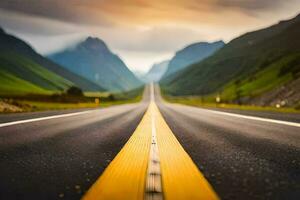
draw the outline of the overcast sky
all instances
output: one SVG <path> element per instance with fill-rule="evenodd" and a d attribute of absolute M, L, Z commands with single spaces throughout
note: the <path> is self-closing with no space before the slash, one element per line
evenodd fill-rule
<path fill-rule="evenodd" d="M 0 25 L 10 33 L 17 35 L 31 44 L 39 53 L 46 54 L 54 52 L 82 40 L 88 36 L 95 36 L 104 40 L 113 52 L 117 53 L 132 70 L 146 71 L 154 63 L 172 57 L 175 51 L 193 42 L 223 40 L 227 42 L 243 33 L 276 23 L 280 20 L 292 18 L 300 12 L 300 0 L 146 0 L 69 0 L 65 1 L 59 0 L 0 0 Z"/>

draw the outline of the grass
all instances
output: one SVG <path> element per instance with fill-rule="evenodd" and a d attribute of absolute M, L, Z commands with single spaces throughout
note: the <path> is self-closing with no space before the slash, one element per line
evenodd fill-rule
<path fill-rule="evenodd" d="M 65 90 L 73 84 L 71 82 L 53 73 L 29 59 L 15 53 L 10 52 L 0 53 L 0 86 L 0 94 L 5 95 L 13 95 L 18 94 L 22 95 L 28 93 L 42 94 L 49 93 L 50 91 L 54 92 L 61 91 Z"/>
<path fill-rule="evenodd" d="M 282 85 L 292 80 L 294 75 L 292 70 L 288 70 L 296 65 L 295 61 L 300 61 L 300 53 L 286 56 L 273 63 L 264 69 L 241 81 L 237 80 L 233 81 L 226 85 L 220 95 L 224 100 L 233 100 L 239 97 L 251 97 L 260 95 L 264 93 Z M 286 73 L 282 72 L 282 68 L 286 70 Z"/>
<path fill-rule="evenodd" d="M 248 105 L 243 105 L 231 104 L 219 103 L 207 102 L 203 101 L 203 98 L 197 97 L 175 97 L 164 95 L 163 96 L 163 97 L 166 101 L 171 103 L 175 103 L 193 106 L 207 108 L 212 108 L 231 109 L 243 110 L 262 111 L 282 112 L 285 113 L 300 113 L 300 110 L 295 108 L 291 108 L 283 107 L 279 108 L 268 106 L 264 107 L 260 106 Z"/>
<path fill-rule="evenodd" d="M 109 96 L 110 93 L 108 92 L 84 92 L 84 95 L 88 97 L 92 97 L 97 98 L 97 97 L 102 98 L 100 97 L 105 97 Z"/>
<path fill-rule="evenodd" d="M 100 108 L 123 104 L 136 103 L 142 100 L 143 87 L 135 90 L 116 94 L 118 95 L 113 95 L 113 98 L 110 97 L 111 94 L 96 93 L 90 93 L 88 97 L 78 97 L 78 103 L 73 101 L 76 100 L 76 97 L 69 97 L 69 102 L 57 102 L 60 101 L 68 101 L 68 97 L 65 97 L 58 100 L 52 96 L 47 99 L 42 101 L 45 96 L 37 96 L 30 99 L 25 96 L 22 98 L 10 98 L 0 99 L 0 103 L 3 102 L 2 106 L 7 105 L 7 108 L 0 108 L 0 112 L 6 113 L 13 112 L 27 112 L 49 110 L 58 110 L 69 109 L 92 108 Z M 98 103 L 94 102 L 97 98 L 101 101 Z M 16 108 L 14 109 L 10 109 L 9 105 Z"/>
<path fill-rule="evenodd" d="M 119 105 L 123 104 L 134 103 L 140 101 L 140 98 L 134 98 L 136 99 L 127 100 L 123 100 L 107 101 L 101 102 L 98 104 L 94 102 L 86 102 L 72 103 L 52 102 L 31 101 L 23 100 L 13 100 L 10 104 L 16 106 L 21 109 L 15 112 L 31 112 L 35 111 L 54 110 L 77 109 L 84 108 L 100 108 L 107 107 L 115 105 Z M 4 112 L 12 112 L 8 110 Z"/>
<path fill-rule="evenodd" d="M 19 78 L 10 73 L 0 69 L 0 94 L 1 96 L 12 95 L 25 95 L 29 93 L 45 94 L 49 94 L 49 91 L 48 91 L 29 82 Z"/>
<path fill-rule="evenodd" d="M 141 95 L 144 89 L 144 87 L 139 87 L 128 91 L 120 92 L 116 92 L 112 93 L 105 91 L 107 92 L 84 92 L 84 95 L 87 97 L 101 98 L 106 98 L 110 95 L 114 95 L 117 99 L 128 99 L 135 98 L 137 96 Z"/>
<path fill-rule="evenodd" d="M 113 93 L 113 95 L 114 95 L 116 99 L 124 100 L 128 100 L 136 98 L 140 98 L 141 100 L 144 89 L 144 86 L 141 86 L 143 87 L 139 87 L 128 91 L 123 92 Z"/>
<path fill-rule="evenodd" d="M 24 105 L 28 107 L 25 111 L 33 111 L 52 110 L 57 110 L 70 109 L 89 108 L 99 108 L 108 107 L 113 105 L 117 105 L 129 103 L 133 103 L 136 101 L 131 101 L 127 100 L 129 101 L 112 101 L 102 102 L 98 104 L 93 102 L 72 103 L 65 103 L 49 102 L 45 102 L 25 101 L 17 101 L 17 103 Z"/>

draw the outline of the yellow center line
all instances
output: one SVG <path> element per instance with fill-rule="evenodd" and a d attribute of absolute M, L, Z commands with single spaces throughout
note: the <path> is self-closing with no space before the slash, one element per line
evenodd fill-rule
<path fill-rule="evenodd" d="M 163 200 L 163 194 L 161 178 L 161 171 L 160 164 L 159 151 L 157 143 L 156 129 L 155 124 L 155 118 L 153 113 L 154 109 L 150 109 L 151 111 L 151 121 L 152 135 L 150 151 L 149 159 L 148 164 L 148 169 L 146 183 L 145 200 Z"/>
<path fill-rule="evenodd" d="M 135 131 L 128 141 L 125 145 L 105 170 L 102 175 L 92 186 L 88 191 L 83 198 L 85 200 L 95 200 L 99 199 L 104 200 L 142 200 L 144 196 L 146 177 L 146 173 L 148 162 L 148 157 L 150 152 L 151 138 L 151 116 L 148 109 L 140 123 Z"/>
<path fill-rule="evenodd" d="M 188 155 L 180 144 L 163 118 L 157 106 L 156 106 L 154 102 L 151 106 L 155 110 L 155 114 L 157 133 L 157 137 L 160 160 L 161 160 L 160 164 L 161 168 L 164 198 L 167 200 L 194 200 L 198 199 L 205 200 L 217 200 L 218 197 L 208 182 L 201 173 Z"/>
<path fill-rule="evenodd" d="M 126 144 L 115 158 L 109 165 L 97 181 L 92 186 L 82 199 L 87 200 L 141 200 L 145 198 L 147 175 L 147 167 L 151 159 L 149 159 L 152 137 L 153 119 L 156 130 L 156 134 L 160 164 L 163 199 L 170 200 L 194 200 L 198 199 L 207 200 L 217 200 L 218 197 L 212 188 L 180 144 L 166 123 L 154 101 L 151 101 L 147 111 L 137 128 Z"/>

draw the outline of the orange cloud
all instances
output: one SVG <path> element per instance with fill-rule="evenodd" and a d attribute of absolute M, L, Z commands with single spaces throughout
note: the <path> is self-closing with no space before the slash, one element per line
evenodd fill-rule
<path fill-rule="evenodd" d="M 14 0 L 0 2 L 0 8 L 13 11 L 22 12 L 31 15 L 36 15 L 77 23 L 112 26 L 116 24 L 142 25 L 143 24 L 174 23 L 182 23 L 197 24 L 201 23 L 210 24 L 221 24 L 231 19 L 230 22 L 239 25 L 243 19 L 248 20 L 256 17 L 261 12 L 273 11 L 286 5 L 295 5 L 299 7 L 299 0 L 288 0 L 284 1 L 276 0 L 244 0 L 240 1 L 234 0 L 108 0 L 70 0 L 66 1 L 56 0 L 28 0 L 24 1 Z"/>
<path fill-rule="evenodd" d="M 164 59 L 178 49 L 188 44 L 200 41 L 229 40 L 243 33 L 267 26 L 280 20 L 292 17 L 300 11 L 300 0 L 294 0 L 173 0 L 70 0 L 66 1 L 58 0 L 28 0 L 24 1 L 18 0 L 0 1 L 0 24 L 0 25 L 23 37 L 32 43 L 34 47 L 45 52 L 54 51 L 55 49 L 46 50 L 44 41 L 48 41 L 50 36 L 60 41 L 63 45 L 68 37 L 78 38 L 90 35 L 97 36 L 105 40 L 114 51 L 121 54 L 129 64 L 144 66 L 152 62 L 156 62 L 158 57 Z M 2 10 L 13 13 L 13 17 L 9 17 Z M 142 62 L 143 58 L 147 57 L 147 61 Z M 136 59 L 138 56 L 141 60 Z"/>

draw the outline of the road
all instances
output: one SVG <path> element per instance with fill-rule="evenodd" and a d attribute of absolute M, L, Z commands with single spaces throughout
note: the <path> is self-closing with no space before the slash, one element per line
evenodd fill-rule
<path fill-rule="evenodd" d="M 73 116 L 14 125 L 3 127 L 0 128 L 0 199 L 62 199 L 79 199 L 104 170 L 126 142 L 140 121 L 147 107 L 149 99 L 148 90 L 147 90 L 141 103 L 135 104 L 114 106 L 110 108 L 98 109 L 91 112 Z M 33 117 L 42 117 L 70 113 L 70 111 L 52 112 L 16 114 L 8 116 L 6 120 L 4 115 L 0 117 L 3 122 L 10 122 L 16 120 L 21 120 L 30 119 Z"/>
<path fill-rule="evenodd" d="M 140 122 L 150 102 L 149 90 L 147 86 L 142 103 L 117 106 L 95 110 L 57 111 L 0 116 L 0 123 L 6 123 L 7 126 L 0 127 L 0 199 L 80 199 L 104 171 L 128 140 Z M 233 116 L 193 107 L 166 103 L 162 101 L 157 87 L 154 93 L 156 103 L 163 117 L 180 143 L 221 199 L 300 199 L 300 128 L 296 126 Z M 253 112 L 240 111 L 240 114 L 260 117 L 259 119 L 271 118 L 299 123 L 300 116 L 296 115 Z M 79 114 L 23 123 L 20 120 L 74 113 Z M 7 124 L 16 121 L 21 123 Z"/>
<path fill-rule="evenodd" d="M 182 145 L 222 199 L 241 199 L 245 200 L 258 199 L 300 199 L 300 128 L 292 126 L 223 115 L 211 112 L 206 109 L 195 108 L 188 106 L 164 103 L 161 99 L 159 94 L 156 94 L 156 101 L 166 121 Z M 267 113 L 255 113 L 251 111 L 251 116 L 265 117 L 271 117 L 275 119 L 283 119 L 285 115 L 291 122 L 299 122 L 299 115 Z M 239 113 L 246 113 L 241 110 Z"/>

